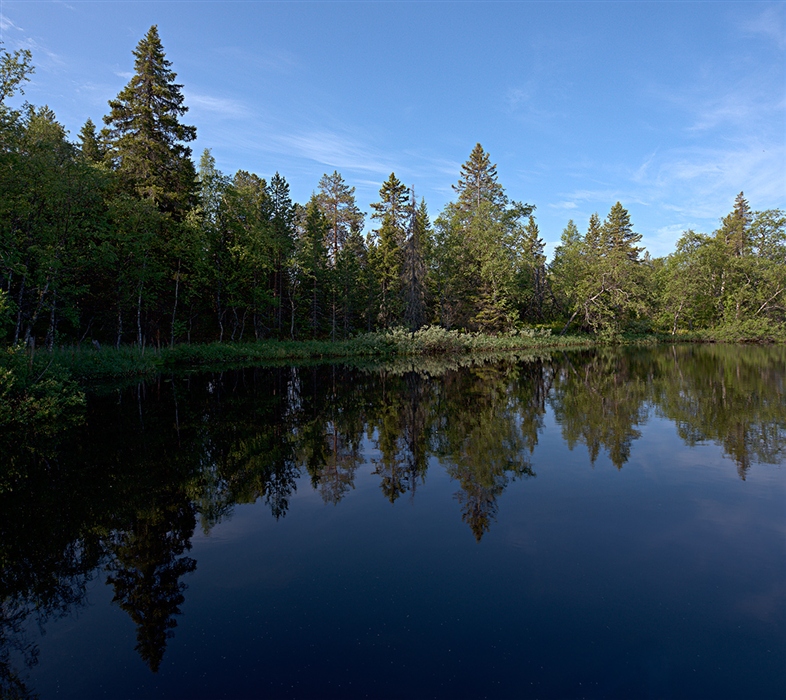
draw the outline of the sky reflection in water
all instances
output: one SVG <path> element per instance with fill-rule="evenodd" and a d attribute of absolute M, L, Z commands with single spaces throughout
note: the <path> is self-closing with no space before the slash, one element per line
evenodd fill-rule
<path fill-rule="evenodd" d="M 786 692 L 785 350 L 717 346 L 585 352 L 453 368 L 433 361 L 420 373 L 403 364 L 373 370 L 336 366 L 260 369 L 206 376 L 178 377 L 90 397 L 86 425 L 48 445 L 11 447 L 0 497 L 3 544 L 3 688 L 18 682 L 46 697 L 483 697 L 780 697 Z M 47 618 L 39 635 L 35 609 Z"/>

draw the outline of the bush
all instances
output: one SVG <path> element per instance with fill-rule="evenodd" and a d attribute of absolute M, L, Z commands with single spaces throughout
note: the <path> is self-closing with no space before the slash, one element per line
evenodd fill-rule
<path fill-rule="evenodd" d="M 50 437 L 71 425 L 81 423 L 84 417 L 85 398 L 83 392 L 64 367 L 54 362 L 48 354 L 40 354 L 36 357 L 28 353 L 19 345 L 5 350 L 0 361 L 0 432 L 14 434 L 20 430 L 27 439 L 31 434 L 40 437 Z"/>

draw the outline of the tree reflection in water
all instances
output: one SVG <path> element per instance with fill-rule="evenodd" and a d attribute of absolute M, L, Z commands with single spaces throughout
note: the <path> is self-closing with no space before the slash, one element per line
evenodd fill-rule
<path fill-rule="evenodd" d="M 783 347 L 677 346 L 657 348 L 587 351 L 496 362 L 482 360 L 463 368 L 458 361 L 401 362 L 370 368 L 338 366 L 260 368 L 194 377 L 162 377 L 145 385 L 89 396 L 85 424 L 52 431 L 39 442 L 2 438 L 3 462 L 0 473 L 0 593 L 3 603 L 0 624 L 0 691 L 8 697 L 27 693 L 20 668 L 36 662 L 36 646 L 23 635 L 26 621 L 36 616 L 42 623 L 79 605 L 94 571 L 106 568 L 118 604 L 137 624 L 137 650 L 153 671 L 159 667 L 183 604 L 187 576 L 197 565 L 186 553 L 198 519 L 206 532 L 231 514 L 236 504 L 264 501 L 275 518 L 285 518 L 296 486 L 308 477 L 327 503 L 338 504 L 352 491 L 358 471 L 367 464 L 378 478 L 383 501 L 395 502 L 424 483 L 432 457 L 456 481 L 459 513 L 479 542 L 498 515 L 499 500 L 512 480 L 535 476 L 538 442 L 550 410 L 568 447 L 584 446 L 593 465 L 604 451 L 619 470 L 627 463 L 651 411 L 672 421 L 686 445 L 714 442 L 734 461 L 743 480 L 756 463 L 780 463 L 786 453 L 786 417 L 783 410 L 786 351 Z"/>
<path fill-rule="evenodd" d="M 109 548 L 110 559 L 106 583 L 113 586 L 115 593 L 113 600 L 128 614 L 137 626 L 137 652 L 154 673 L 158 671 L 168 639 L 172 638 L 177 624 L 175 616 L 179 615 L 186 585 L 180 578 L 196 569 L 196 561 L 182 554 L 191 548 L 190 542 L 196 523 L 194 506 L 184 493 L 165 494 L 170 496 L 162 506 L 153 507 L 137 514 L 126 530 L 117 532 Z"/>

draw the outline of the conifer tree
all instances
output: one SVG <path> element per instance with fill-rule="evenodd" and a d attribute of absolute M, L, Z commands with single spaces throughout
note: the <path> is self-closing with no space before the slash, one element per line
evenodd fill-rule
<path fill-rule="evenodd" d="M 324 174 L 319 183 L 319 193 L 316 200 L 328 224 L 325 243 L 328 251 L 330 268 L 335 271 L 338 261 L 340 251 L 353 228 L 358 231 L 362 230 L 364 215 L 358 208 L 355 201 L 355 188 L 347 186 L 339 172 L 335 171 L 332 175 Z M 334 287 L 331 297 L 331 339 L 335 340 L 337 327 L 337 319 L 339 313 L 337 291 Z"/>
<path fill-rule="evenodd" d="M 601 233 L 603 244 L 607 252 L 616 251 L 622 253 L 632 262 L 638 262 L 642 248 L 635 245 L 641 240 L 641 235 L 633 231 L 628 211 L 618 201 L 613 205 L 602 226 Z"/>
<path fill-rule="evenodd" d="M 357 228 L 353 227 L 350 231 L 340 252 L 335 271 L 334 280 L 337 292 L 341 323 L 344 338 L 348 337 L 355 329 L 359 328 L 362 320 L 369 312 L 370 273 L 368 258 L 368 251 L 363 236 Z"/>
<path fill-rule="evenodd" d="M 381 222 L 381 226 L 373 231 L 375 238 L 372 255 L 372 262 L 378 286 L 378 320 L 383 328 L 387 328 L 400 320 L 402 310 L 401 277 L 408 199 L 406 186 L 398 180 L 393 172 L 379 191 L 380 201 L 372 204 L 373 213 L 372 218 Z"/>
<path fill-rule="evenodd" d="M 418 208 L 416 204 L 414 186 L 410 189 L 409 220 L 407 239 L 404 246 L 402 272 L 402 286 L 404 294 L 404 321 L 411 331 L 417 331 L 426 321 L 426 250 L 429 227 L 428 215 L 424 198 Z"/>
<path fill-rule="evenodd" d="M 153 25 L 134 50 L 135 74 L 116 99 L 109 101 L 110 113 L 103 118 L 108 128 L 106 133 L 111 147 L 107 155 L 111 164 L 118 172 L 125 187 L 138 196 L 153 201 L 159 210 L 182 218 L 192 203 L 195 187 L 195 173 L 190 148 L 184 144 L 196 139 L 196 127 L 182 124 L 179 119 L 188 111 L 181 91 L 182 85 L 175 83 L 176 73 L 171 70 L 171 62 L 166 58 L 156 25 Z"/>
<path fill-rule="evenodd" d="M 267 189 L 268 201 L 270 209 L 269 215 L 271 234 L 273 259 L 272 263 L 273 277 L 271 284 L 271 290 L 274 304 L 275 318 L 274 326 L 277 334 L 281 336 L 283 321 L 283 298 L 289 291 L 286 286 L 287 279 L 286 270 L 287 262 L 291 257 L 294 250 L 295 209 L 291 199 L 289 186 L 285 178 L 276 172 L 271 179 Z"/>
<path fill-rule="evenodd" d="M 103 160 L 104 154 L 104 150 L 96 132 L 96 126 L 89 117 L 78 134 L 82 156 L 89 162 L 94 163 L 99 163 Z"/>
<path fill-rule="evenodd" d="M 297 279 L 297 287 L 300 291 L 301 306 L 305 312 L 306 325 L 313 339 L 320 334 L 322 327 L 324 295 L 328 280 L 328 256 L 325 244 L 330 225 L 321 208 L 316 195 L 313 195 L 305 207 L 300 209 L 302 213 L 294 259 L 294 266 Z"/>
<path fill-rule="evenodd" d="M 440 244 L 438 253 L 439 271 L 440 320 L 447 326 L 456 325 L 489 331 L 498 331 L 509 327 L 515 320 L 519 291 L 516 278 L 522 232 L 521 219 L 530 215 L 535 207 L 517 202 L 510 202 L 497 179 L 496 167 L 478 143 L 462 168 L 458 183 L 453 188 L 458 193 L 457 201 L 449 204 L 436 222 Z"/>
<path fill-rule="evenodd" d="M 497 181 L 498 176 L 495 164 L 491 164 L 489 154 L 485 152 L 481 144 L 477 143 L 471 153 L 469 158 L 461 167 L 461 172 L 458 182 L 452 187 L 458 196 L 459 203 L 462 208 L 478 211 L 483 201 L 498 207 L 505 207 L 508 201 L 503 188 Z"/>
<path fill-rule="evenodd" d="M 522 285 L 524 294 L 522 315 L 524 319 L 535 321 L 543 321 L 547 312 L 546 308 L 550 291 L 547 281 L 544 249 L 545 245 L 543 240 L 540 236 L 539 229 L 534 216 L 530 215 L 527 224 L 524 229 L 522 244 L 523 251 L 522 260 Z"/>
<path fill-rule="evenodd" d="M 581 315 L 585 329 L 613 337 L 625 329 L 631 321 L 644 311 L 646 302 L 645 271 L 639 256 L 641 249 L 635 245 L 642 237 L 633 231 L 628 212 L 618 201 L 612 208 L 602 225 L 597 214 L 591 216 L 582 251 L 580 270 L 576 286 L 575 304 L 572 315 L 563 329 L 563 334 L 577 315 Z"/>
<path fill-rule="evenodd" d="M 742 191 L 736 197 L 733 211 L 723 218 L 721 228 L 718 233 L 734 257 L 740 257 L 745 253 L 748 246 L 748 232 L 753 218 L 749 205 Z"/>
<path fill-rule="evenodd" d="M 555 293 L 558 306 L 563 314 L 574 306 L 576 287 L 581 264 L 581 250 L 583 243 L 582 237 L 572 218 L 566 226 L 561 235 L 560 243 L 555 249 L 553 258 L 549 268 L 549 277 L 551 286 Z"/>
<path fill-rule="evenodd" d="M 328 250 L 331 264 L 335 265 L 339 251 L 353 226 L 362 229 L 364 216 L 357 207 L 355 199 L 355 188 L 348 186 L 338 172 L 334 171 L 332 175 L 323 175 L 319 183 L 319 192 L 317 196 L 317 202 L 329 225 L 325 243 Z"/>

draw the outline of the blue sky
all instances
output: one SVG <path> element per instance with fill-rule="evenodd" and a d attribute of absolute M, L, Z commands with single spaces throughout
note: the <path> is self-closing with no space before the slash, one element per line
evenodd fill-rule
<path fill-rule="evenodd" d="M 668 254 L 683 229 L 711 232 L 742 190 L 754 209 L 786 208 L 786 3 L 726 2 L 143 2 L 0 0 L 0 28 L 6 49 L 30 48 L 37 69 L 24 95 L 34 105 L 48 104 L 74 138 L 88 116 L 98 123 L 133 71 L 132 49 L 154 23 L 191 109 L 183 121 L 198 126 L 194 157 L 210 147 L 220 169 L 231 175 L 240 168 L 268 177 L 277 170 L 289 180 L 295 201 L 306 201 L 323 173 L 338 170 L 355 189 L 359 205 L 366 212 L 391 171 L 425 197 L 433 219 L 452 196 L 451 187 L 476 141 L 489 152 L 509 197 L 534 204 L 542 235 L 551 249 L 571 217 L 583 232 L 593 211 L 604 216 L 618 199 L 630 212 L 635 227 L 653 256 Z"/>

